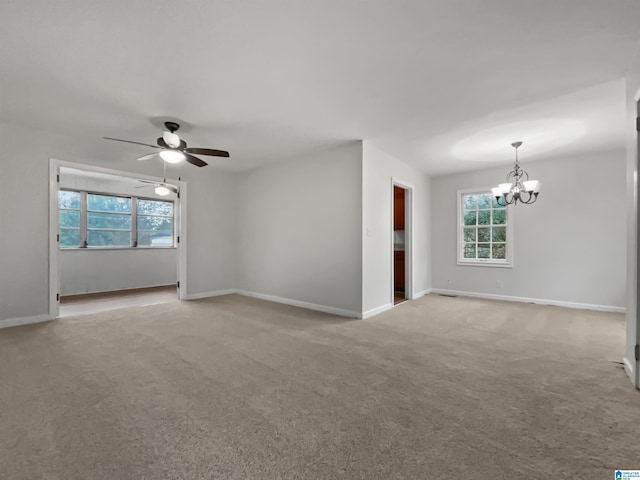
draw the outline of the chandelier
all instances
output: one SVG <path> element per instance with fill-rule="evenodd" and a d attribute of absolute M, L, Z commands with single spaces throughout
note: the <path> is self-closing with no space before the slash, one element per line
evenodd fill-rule
<path fill-rule="evenodd" d="M 541 182 L 534 180 L 529 180 L 529 176 L 527 172 L 521 169 L 518 160 L 518 148 L 522 145 L 523 141 L 518 141 L 511 144 L 515 149 L 515 161 L 513 170 L 506 175 L 507 183 L 502 183 L 491 189 L 497 204 L 501 206 L 505 206 L 518 203 L 531 204 L 537 200 L 539 192 L 541 186 Z"/>

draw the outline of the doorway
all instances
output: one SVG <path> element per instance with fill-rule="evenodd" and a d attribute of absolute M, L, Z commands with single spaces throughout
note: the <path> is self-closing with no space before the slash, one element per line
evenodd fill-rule
<path fill-rule="evenodd" d="M 179 192 L 171 201 L 171 212 L 160 215 L 149 209 L 160 204 L 149 190 L 148 184 L 154 185 L 161 180 L 155 177 L 50 159 L 49 236 L 49 317 L 54 319 L 60 316 L 60 300 L 64 294 L 74 305 L 65 304 L 65 314 L 76 311 L 89 314 L 91 310 L 112 309 L 114 305 L 126 306 L 137 298 L 140 304 L 155 303 L 167 297 L 167 292 L 141 288 L 150 282 L 148 277 L 158 270 L 166 271 L 160 282 L 164 285 L 173 283 L 173 298 L 180 299 L 185 299 L 186 259 L 186 183 L 182 181 L 173 181 Z M 134 241 L 133 246 L 126 247 L 127 242 L 112 248 L 87 249 L 87 242 L 80 242 L 77 247 L 59 248 L 67 238 L 59 231 L 60 219 L 59 194 L 61 190 L 80 197 L 79 205 L 64 207 L 65 214 L 74 209 L 87 213 L 88 220 L 80 220 L 88 236 L 99 230 L 116 235 L 123 235 L 114 227 L 106 228 L 95 228 L 87 223 L 92 220 L 113 220 L 109 211 L 98 208 L 102 213 L 100 218 L 90 210 L 90 202 L 121 200 L 115 203 L 126 203 L 131 218 L 117 219 L 137 227 L 129 227 L 129 234 L 138 228 L 151 239 L 149 245 L 155 240 L 165 242 L 152 249 L 137 248 L 139 237 L 133 235 Z M 173 246 L 168 249 L 166 227 L 148 233 L 156 222 L 146 221 L 151 227 L 145 229 L 134 219 L 148 218 L 152 220 L 160 219 L 162 224 L 173 224 Z M 122 295 L 117 300 L 109 300 L 108 295 Z M 64 230 L 79 230 L 65 224 Z M 74 217 L 85 218 L 83 212 Z M 146 269 L 144 265 L 153 265 L 152 269 Z M 92 268 L 97 261 L 100 268 Z M 118 282 L 118 278 L 124 278 L 125 282 Z M 115 189 L 116 185 L 124 191 Z"/>
<path fill-rule="evenodd" d="M 404 184 L 394 181 L 392 184 L 392 200 L 393 224 L 392 233 L 393 237 L 392 242 L 392 301 L 395 306 L 411 298 L 411 281 L 412 277 L 411 272 L 411 198 L 412 189 Z"/>

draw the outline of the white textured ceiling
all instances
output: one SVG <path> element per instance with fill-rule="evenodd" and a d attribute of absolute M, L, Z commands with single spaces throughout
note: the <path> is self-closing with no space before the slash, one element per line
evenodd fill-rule
<path fill-rule="evenodd" d="M 523 140 L 522 159 L 623 146 L 624 94 L 623 75 L 640 45 L 640 3 L 636 0 L 472 0 L 210 1 L 121 0 L 99 1 L 1 0 L 0 120 L 36 130 L 43 129 L 68 136 L 70 141 L 95 142 L 95 148 L 126 160 L 149 152 L 145 147 L 102 141 L 102 135 L 155 143 L 160 118 L 171 117 L 186 123 L 182 132 L 189 145 L 230 150 L 231 159 L 206 159 L 216 167 L 241 171 L 349 140 L 367 139 L 396 157 L 435 175 L 512 161 L 511 140 Z"/>

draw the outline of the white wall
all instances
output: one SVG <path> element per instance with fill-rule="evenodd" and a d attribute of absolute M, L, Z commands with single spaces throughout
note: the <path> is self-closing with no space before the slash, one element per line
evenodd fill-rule
<path fill-rule="evenodd" d="M 363 312 L 365 316 L 390 307 L 392 302 L 392 178 L 413 186 L 413 292 L 409 292 L 414 297 L 428 290 L 431 286 L 430 271 L 430 179 L 426 174 L 387 154 L 365 141 L 363 145 L 363 166 L 362 170 L 363 196 L 362 246 L 363 262 L 362 274 L 363 290 Z"/>
<path fill-rule="evenodd" d="M 635 345 L 640 344 L 640 316 L 638 310 L 638 271 L 640 256 L 638 252 L 638 215 L 640 210 L 638 204 L 638 135 L 636 125 L 636 119 L 639 115 L 637 103 L 640 92 L 640 51 L 630 64 L 630 68 L 626 78 L 627 116 L 627 194 L 626 198 L 627 212 L 627 285 L 626 340 L 624 362 L 626 371 L 635 387 L 640 389 L 640 374 L 638 370 L 640 363 L 635 360 Z"/>
<path fill-rule="evenodd" d="M 297 159 L 239 174 L 236 198 L 239 209 L 237 268 L 236 287 L 242 291 L 325 307 L 347 314 L 358 315 L 361 311 L 361 265 L 362 259 L 361 228 L 362 219 L 361 212 L 362 186 L 361 180 L 362 142 L 352 142 L 335 148 L 322 151 Z"/>
<path fill-rule="evenodd" d="M 3 232 L 0 236 L 0 320 L 39 319 L 48 317 L 49 297 L 48 274 L 49 158 L 162 177 L 162 165 L 158 162 L 135 162 L 135 153 L 114 142 L 101 141 L 99 131 L 94 138 L 77 137 L 36 130 L 7 123 L 0 123 L 0 140 L 3 146 L 0 156 L 0 222 Z M 179 174 L 187 184 L 188 246 L 186 292 L 188 296 L 229 288 L 233 280 L 235 251 L 234 238 L 227 233 L 232 230 L 235 222 L 234 175 L 215 170 L 212 166 L 197 168 L 189 165 L 167 168 L 167 176 L 173 178 Z"/>
<path fill-rule="evenodd" d="M 511 165 L 473 172 L 436 177 L 432 178 L 432 224 L 433 288 L 465 292 L 528 298 L 620 308 L 625 307 L 626 271 L 625 199 L 625 151 L 613 151 L 568 158 L 558 158 L 527 163 L 525 157 L 523 167 L 535 178 L 543 182 L 543 189 L 536 204 L 509 206 L 514 222 L 514 268 L 457 265 L 457 190 L 462 189 L 492 187 L 502 179 Z M 503 288 L 497 288 L 497 281 L 503 281 Z"/>

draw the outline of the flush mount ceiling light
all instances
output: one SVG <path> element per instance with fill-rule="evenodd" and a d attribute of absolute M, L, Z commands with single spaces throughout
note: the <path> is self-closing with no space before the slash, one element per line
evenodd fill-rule
<path fill-rule="evenodd" d="M 535 180 L 529 180 L 529 176 L 527 172 L 521 169 L 518 160 L 518 149 L 524 142 L 518 141 L 511 144 L 515 149 L 515 161 L 513 170 L 506 175 L 507 183 L 502 183 L 492 189 L 492 193 L 498 205 L 503 206 L 520 203 L 531 204 L 537 200 L 542 182 Z"/>

